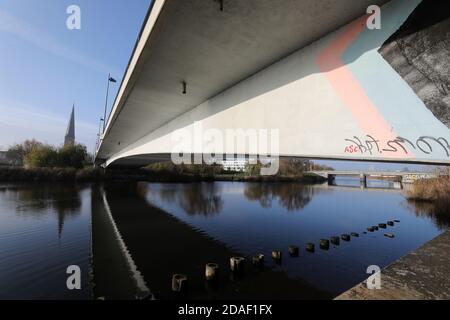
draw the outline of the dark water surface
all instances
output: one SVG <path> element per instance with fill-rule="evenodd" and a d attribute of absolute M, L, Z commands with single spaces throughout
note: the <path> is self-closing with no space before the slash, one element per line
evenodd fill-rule
<path fill-rule="evenodd" d="M 0 299 L 87 299 L 91 298 L 90 277 L 89 273 L 91 253 L 91 191 L 89 187 L 65 185 L 46 185 L 37 184 L 33 185 L 0 186 Z M 66 284 L 67 276 L 66 272 L 69 265 L 76 265 L 80 267 L 83 275 L 81 279 L 82 285 L 81 290 L 69 291 Z"/>
<path fill-rule="evenodd" d="M 409 204 L 391 182 L 369 182 L 368 189 L 359 189 L 359 180 L 337 179 L 339 186 L 317 185 L 306 185 L 298 183 L 251 183 L 229 182 L 173 184 L 137 183 L 113 183 L 101 185 L 71 186 L 55 184 L 51 185 L 12 185 L 0 186 L 0 298 L 40 299 L 51 298 L 90 298 L 95 295 L 110 298 L 124 298 L 145 297 L 149 291 L 157 298 L 177 298 L 171 291 L 171 276 L 175 273 L 183 273 L 189 276 L 189 298 L 331 298 L 367 278 L 366 270 L 369 265 L 377 265 L 382 268 L 444 231 L 450 223 L 446 215 L 434 211 L 431 206 Z M 66 268 L 70 265 L 79 265 L 82 271 L 82 291 L 69 291 L 66 287 Z M 319 239 L 357 231 L 361 236 L 325 250 L 319 249 Z M 245 272 L 241 277 L 232 276 L 228 270 L 229 258 L 235 255 L 247 257 Z M 211 284 L 203 280 L 204 265 L 209 262 L 220 263 L 220 282 Z M 251 256 L 262 252 L 266 258 L 265 270 L 257 270 L 249 263 Z M 366 228 L 393 219 L 401 220 L 392 227 L 365 234 Z M 280 264 L 271 260 L 271 250 L 281 250 L 283 256 Z M 300 247 L 299 257 L 290 257 L 287 249 L 292 244 Z M 305 244 L 309 242 L 316 243 L 315 253 L 306 252 Z M 383 236 L 387 232 L 395 234 L 393 239 Z"/>

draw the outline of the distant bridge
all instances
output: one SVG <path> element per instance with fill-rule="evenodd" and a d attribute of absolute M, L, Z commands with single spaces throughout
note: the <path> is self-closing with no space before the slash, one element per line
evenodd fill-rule
<path fill-rule="evenodd" d="M 411 183 L 417 180 L 422 179 L 426 179 L 435 178 L 439 176 L 439 175 L 435 173 L 419 172 L 403 172 L 381 171 L 346 171 L 333 170 L 329 171 L 310 171 L 310 172 L 328 179 L 328 181 L 330 184 L 334 182 L 336 176 L 340 176 L 353 177 L 360 178 L 361 184 L 362 186 L 367 187 L 367 179 L 377 179 L 390 180 L 403 183 Z"/>

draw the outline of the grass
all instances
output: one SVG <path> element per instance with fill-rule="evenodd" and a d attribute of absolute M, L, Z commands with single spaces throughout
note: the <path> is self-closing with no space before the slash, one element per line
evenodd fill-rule
<path fill-rule="evenodd" d="M 440 229 L 444 230 L 450 227 L 450 177 L 446 176 L 432 179 L 425 179 L 416 181 L 406 193 L 406 199 L 407 197 L 409 207 L 413 209 L 418 216 L 430 217 Z"/>
<path fill-rule="evenodd" d="M 406 195 L 409 200 L 424 201 L 447 201 L 450 205 L 450 178 L 446 176 L 447 177 L 442 177 L 430 179 L 422 179 L 414 182 L 409 191 L 407 191 Z"/>

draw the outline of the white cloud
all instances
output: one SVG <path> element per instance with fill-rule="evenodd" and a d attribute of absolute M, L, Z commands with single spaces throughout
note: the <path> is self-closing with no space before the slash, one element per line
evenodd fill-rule
<path fill-rule="evenodd" d="M 57 56 L 62 57 L 75 63 L 93 70 L 106 74 L 110 72 L 114 74 L 120 74 L 120 71 L 113 67 L 107 65 L 90 57 L 87 55 L 72 48 L 63 45 L 55 39 L 45 32 L 28 23 L 17 18 L 4 10 L 0 9 L 0 31 L 6 32 L 13 35 L 46 51 Z"/>

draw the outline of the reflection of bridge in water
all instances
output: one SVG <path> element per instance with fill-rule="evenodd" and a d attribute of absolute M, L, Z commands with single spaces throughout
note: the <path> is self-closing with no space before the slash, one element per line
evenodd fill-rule
<path fill-rule="evenodd" d="M 346 177 L 352 177 L 360 179 L 360 187 L 364 189 L 368 188 L 367 179 L 380 180 L 384 180 L 391 181 L 395 182 L 394 187 L 396 189 L 401 189 L 404 183 L 411 183 L 417 180 L 422 179 L 426 179 L 435 178 L 438 176 L 436 173 L 418 172 L 403 172 L 381 171 L 340 171 L 335 170 L 331 171 L 312 171 L 310 172 L 328 179 L 329 185 L 334 185 L 337 176 Z"/>
<path fill-rule="evenodd" d="M 334 294 L 315 287 L 300 279 L 292 279 L 286 272 L 282 272 L 266 267 L 262 269 L 253 268 L 250 261 L 245 262 L 245 276 L 237 278 L 222 268 L 216 282 L 206 282 L 198 267 L 212 260 L 221 266 L 229 265 L 230 257 L 243 255 L 242 253 L 213 238 L 206 233 L 173 217 L 172 215 L 148 202 L 147 197 L 150 190 L 147 183 L 118 183 L 111 182 L 100 187 L 95 185 L 92 190 L 92 207 L 93 269 L 94 295 L 109 300 L 151 298 L 168 300 L 186 298 L 173 291 L 170 282 L 171 276 L 181 271 L 189 276 L 189 298 L 194 299 L 230 299 L 235 298 L 268 300 L 275 291 L 280 299 L 331 299 Z M 152 189 L 151 193 L 163 193 L 161 198 L 168 202 L 179 201 L 178 205 L 189 215 L 215 215 L 221 212 L 221 206 L 211 205 L 200 205 L 200 202 L 222 202 L 221 189 L 213 190 L 215 183 L 201 183 L 196 185 L 178 185 L 180 192 L 164 192 L 168 189 Z M 258 189 L 251 192 L 255 197 L 259 195 L 264 196 L 267 191 Z M 201 193 L 194 197 L 194 192 Z M 297 189 L 301 193 L 305 189 Z"/>

